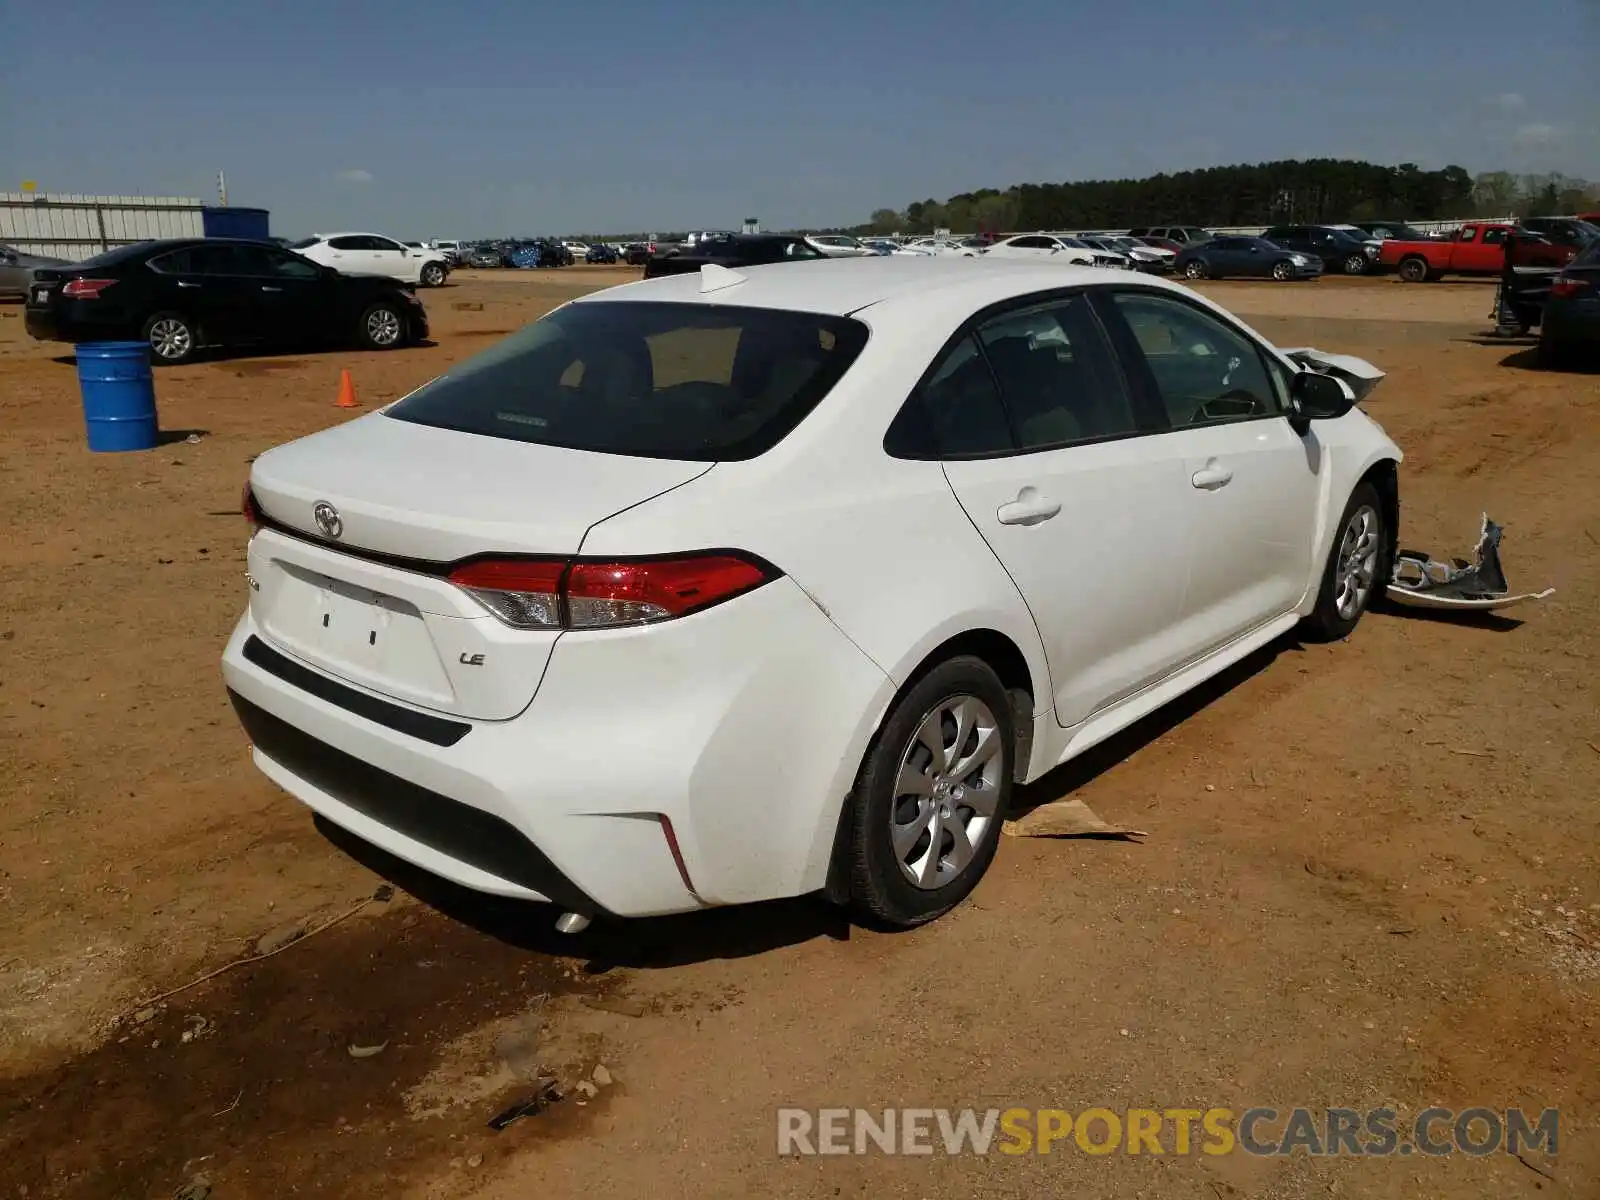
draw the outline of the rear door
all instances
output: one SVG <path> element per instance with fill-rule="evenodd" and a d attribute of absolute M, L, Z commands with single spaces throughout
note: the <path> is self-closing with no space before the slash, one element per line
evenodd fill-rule
<path fill-rule="evenodd" d="M 339 272 L 350 275 L 373 275 L 382 273 L 375 249 L 377 239 L 364 235 L 344 235 L 328 239 L 327 257 L 330 263 Z"/>
<path fill-rule="evenodd" d="M 1159 402 L 1168 431 L 1153 440 L 1177 463 L 1190 500 L 1183 513 L 1188 581 L 1178 619 L 1178 641 L 1202 655 L 1297 607 L 1313 574 L 1312 555 L 1320 494 L 1319 471 L 1326 458 L 1310 434 L 1303 440 L 1287 422 L 1288 374 L 1247 335 L 1208 310 L 1179 296 L 1119 289 L 1096 298 L 1135 389 Z"/>
<path fill-rule="evenodd" d="M 1264 239 L 1293 252 L 1306 253 L 1316 253 L 1306 227 L 1294 227 L 1277 227 L 1268 230 L 1262 235 Z"/>
<path fill-rule="evenodd" d="M 1185 654 L 1176 621 L 1186 566 L 1184 511 L 1192 501 L 1178 464 L 1152 435 L 1153 418 L 1139 413 L 1085 294 L 1048 299 L 992 317 L 951 349 L 916 399 L 927 413 L 943 458 L 945 474 L 968 516 L 1012 577 L 1032 613 L 1048 659 L 1055 712 L 1060 725 L 1070 726 L 1165 675 Z"/>
<path fill-rule="evenodd" d="M 148 266 L 160 276 L 160 306 L 169 307 L 197 322 L 204 342 L 233 344 L 256 339 L 259 322 L 260 304 L 240 248 L 229 243 L 195 244 L 153 259 Z"/>

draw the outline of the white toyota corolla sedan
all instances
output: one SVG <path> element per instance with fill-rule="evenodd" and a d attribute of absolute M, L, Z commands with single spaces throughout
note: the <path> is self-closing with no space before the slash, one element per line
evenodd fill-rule
<path fill-rule="evenodd" d="M 1278 349 L 1204 297 L 1152 277 L 1031 263 L 877 257 L 701 272 L 616 287 L 568 304 L 384 409 L 260 455 L 247 486 L 249 605 L 224 653 L 225 680 L 262 772 L 333 823 L 407 861 L 475 890 L 553 902 L 570 931 L 599 916 L 645 916 L 822 891 L 880 926 L 915 926 L 957 905 L 992 863 L 1013 784 L 1043 775 L 1298 624 L 1322 639 L 1347 635 L 1389 578 L 1398 522 L 1397 447 L 1354 404 L 1383 374 L 1358 358 Z"/>

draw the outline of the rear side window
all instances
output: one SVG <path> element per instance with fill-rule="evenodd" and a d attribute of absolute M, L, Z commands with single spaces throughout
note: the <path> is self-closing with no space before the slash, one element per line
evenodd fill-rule
<path fill-rule="evenodd" d="M 761 455 L 788 434 L 836 385 L 867 343 L 867 327 L 851 318 L 766 309 L 650 302 L 592 302 L 567 305 L 454 369 L 387 410 L 391 418 L 481 435 L 612 454 L 698 461 L 739 460 Z"/>

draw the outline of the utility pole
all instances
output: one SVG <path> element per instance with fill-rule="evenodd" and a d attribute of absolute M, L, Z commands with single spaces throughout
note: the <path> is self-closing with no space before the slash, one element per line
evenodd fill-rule
<path fill-rule="evenodd" d="M 217 177 L 217 181 L 219 200 L 220 207 L 226 207 L 228 206 L 225 176 L 223 171 L 219 170 Z"/>

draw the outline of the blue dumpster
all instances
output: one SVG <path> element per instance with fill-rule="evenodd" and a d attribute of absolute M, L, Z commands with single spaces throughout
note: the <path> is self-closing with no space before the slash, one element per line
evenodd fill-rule
<path fill-rule="evenodd" d="M 158 418 L 150 358 L 151 351 L 146 341 L 82 343 L 76 347 L 76 360 L 90 452 L 115 452 L 153 449 L 158 443 Z"/>

